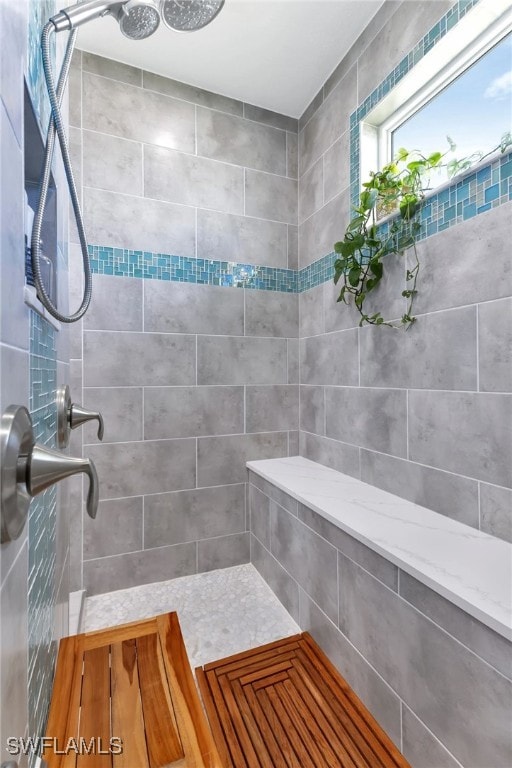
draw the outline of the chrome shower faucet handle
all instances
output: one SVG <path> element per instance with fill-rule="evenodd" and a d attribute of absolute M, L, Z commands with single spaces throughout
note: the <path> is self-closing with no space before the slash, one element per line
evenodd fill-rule
<path fill-rule="evenodd" d="M 99 498 L 98 478 L 94 464 L 90 459 L 73 458 L 35 443 L 30 414 L 24 406 L 11 405 L 2 416 L 0 424 L 0 481 L 1 509 L 1 543 L 19 538 L 26 522 L 31 498 L 41 493 L 47 488 L 63 479 L 79 473 L 85 473 L 89 478 L 89 490 L 87 500 L 87 512 L 92 519 L 96 517 Z"/>
<path fill-rule="evenodd" d="M 70 430 L 75 429 L 90 421 L 94 420 L 98 421 L 98 427 L 97 436 L 100 441 L 103 440 L 104 432 L 104 423 L 101 413 L 84 409 L 82 406 L 72 403 L 68 384 L 58 389 L 57 394 L 57 437 L 58 445 L 61 449 L 67 447 L 70 435 Z"/>

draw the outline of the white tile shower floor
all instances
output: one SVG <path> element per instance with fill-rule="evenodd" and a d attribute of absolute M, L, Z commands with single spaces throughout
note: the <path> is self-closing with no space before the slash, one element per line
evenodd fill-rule
<path fill-rule="evenodd" d="M 300 629 L 253 566 L 248 564 L 229 568 L 126 589 L 87 598 L 81 631 L 90 631 L 141 619 L 169 611 L 177 611 L 192 669 L 203 664 L 297 633 Z"/>

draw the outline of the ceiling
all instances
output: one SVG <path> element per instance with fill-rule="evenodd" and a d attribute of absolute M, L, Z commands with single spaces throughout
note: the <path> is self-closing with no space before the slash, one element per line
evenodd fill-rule
<path fill-rule="evenodd" d="M 300 117 L 314 96 L 385 0 L 226 0 L 224 8 L 213 22 L 201 30 L 186 34 L 173 32 L 162 24 L 153 36 L 143 41 L 129 41 L 116 29 L 117 23 L 111 18 L 96 20 L 80 28 L 77 46 L 82 49 L 205 89 L 294 117 Z"/>

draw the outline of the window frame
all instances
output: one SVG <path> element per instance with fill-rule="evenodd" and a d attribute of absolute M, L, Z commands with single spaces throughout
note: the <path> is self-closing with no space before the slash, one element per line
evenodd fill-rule
<path fill-rule="evenodd" d="M 512 8 L 507 0 L 482 0 L 479 4 L 437 43 L 412 69 L 359 123 L 359 184 L 369 177 L 370 172 L 378 170 L 391 161 L 392 132 L 415 114 L 432 99 L 512 31 Z M 456 176 L 430 190 L 429 195 L 437 192 L 443 187 L 454 183 Z M 493 157 L 486 157 L 485 163 L 492 162 Z"/>

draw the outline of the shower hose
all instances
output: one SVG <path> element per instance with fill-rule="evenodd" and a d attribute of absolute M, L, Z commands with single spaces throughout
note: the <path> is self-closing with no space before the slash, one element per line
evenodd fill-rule
<path fill-rule="evenodd" d="M 78 30 L 73 29 L 69 37 L 56 89 L 51 63 L 50 42 L 51 34 L 56 31 L 53 23 L 49 21 L 44 26 L 41 37 L 41 47 L 43 64 L 51 111 L 40 183 L 40 192 L 38 204 L 34 219 L 31 242 L 32 265 L 37 294 L 44 307 L 54 318 L 63 323 L 72 323 L 81 319 L 89 307 L 92 291 L 92 278 L 87 243 L 81 211 L 70 159 L 69 147 L 62 118 L 61 105 L 68 78 L 72 55 Z M 69 316 L 62 314 L 53 304 L 43 283 L 40 265 L 41 247 L 40 241 L 44 212 L 46 206 L 56 134 L 59 140 L 65 172 L 77 227 L 83 260 L 84 282 L 84 291 L 81 305 L 77 311 Z"/>

